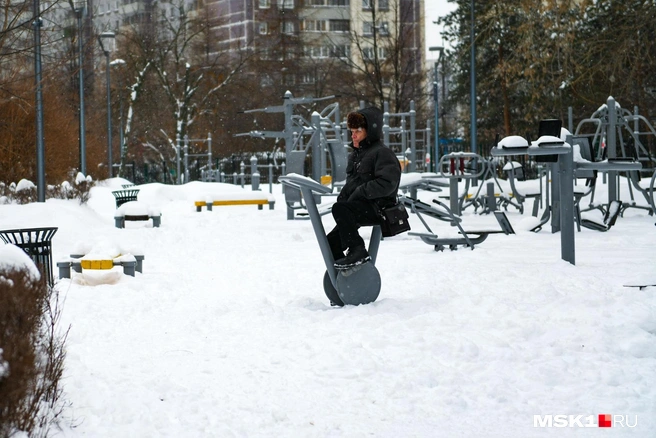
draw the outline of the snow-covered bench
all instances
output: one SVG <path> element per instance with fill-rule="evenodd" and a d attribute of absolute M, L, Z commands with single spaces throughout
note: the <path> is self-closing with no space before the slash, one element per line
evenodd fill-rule
<path fill-rule="evenodd" d="M 262 210 L 264 205 L 268 204 L 270 210 L 274 210 L 275 198 L 273 195 L 260 192 L 245 192 L 243 193 L 231 193 L 219 194 L 203 197 L 201 199 L 194 202 L 197 212 L 202 211 L 202 207 L 206 207 L 207 211 L 212 211 L 212 206 L 224 206 L 247 205 L 257 205 L 259 210 Z"/>
<path fill-rule="evenodd" d="M 159 227 L 161 223 L 161 213 L 159 210 L 139 201 L 130 201 L 123 204 L 116 210 L 114 216 L 116 228 L 125 228 L 125 221 L 145 221 L 152 220 L 153 227 Z"/>
<path fill-rule="evenodd" d="M 125 275 L 135 276 L 135 272 L 143 273 L 143 262 L 145 258 L 142 251 L 133 247 L 125 247 L 107 242 L 92 244 L 88 242 L 78 242 L 70 257 L 57 263 L 59 270 L 59 278 L 71 278 L 71 270 L 81 274 L 83 269 L 96 271 L 101 270 L 110 270 L 116 266 L 121 266 Z"/>
<path fill-rule="evenodd" d="M 137 269 L 137 266 L 143 260 L 143 256 L 140 256 L 142 260 L 138 262 L 135 256 L 130 254 L 126 254 L 115 258 L 95 258 L 97 257 L 86 258 L 87 256 L 80 258 L 75 258 L 71 257 L 70 259 L 57 262 L 57 266 L 59 270 L 59 278 L 71 278 L 71 269 L 76 272 L 81 273 L 83 269 L 106 270 L 112 269 L 115 266 L 122 266 L 124 274 L 134 277 L 137 270 L 140 272 L 142 268 Z"/>

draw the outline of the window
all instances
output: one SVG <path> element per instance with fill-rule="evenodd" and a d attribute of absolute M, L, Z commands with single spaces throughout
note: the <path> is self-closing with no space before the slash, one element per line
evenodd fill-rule
<path fill-rule="evenodd" d="M 381 10 L 388 10 L 389 8 L 389 0 L 378 0 L 378 9 Z"/>
<path fill-rule="evenodd" d="M 295 30 L 294 23 L 290 21 L 287 21 L 283 22 L 283 28 L 282 30 L 284 34 L 294 34 L 295 32 Z"/>
<path fill-rule="evenodd" d="M 294 0 L 278 0 L 280 5 L 280 2 L 282 2 L 281 7 L 281 9 L 293 9 L 294 7 Z"/>
<path fill-rule="evenodd" d="M 366 47 L 362 49 L 362 56 L 364 60 L 373 60 L 374 58 L 374 51 L 373 47 Z"/>
<path fill-rule="evenodd" d="M 332 50 L 331 57 L 340 58 L 349 58 L 350 56 L 350 46 L 348 45 L 335 45 L 337 46 L 333 46 Z"/>
<path fill-rule="evenodd" d="M 329 23 L 329 30 L 332 32 L 349 32 L 350 30 L 350 21 L 348 20 L 330 20 Z"/>
<path fill-rule="evenodd" d="M 283 80 L 284 85 L 294 85 L 296 81 L 295 79 L 295 75 L 293 74 L 284 74 L 283 79 Z"/>
<path fill-rule="evenodd" d="M 327 6 L 332 7 L 346 7 L 350 6 L 350 0 L 327 0 Z"/>
<path fill-rule="evenodd" d="M 313 73 L 304 73 L 301 77 L 301 83 L 306 84 L 311 84 L 315 83 L 315 78 Z"/>
<path fill-rule="evenodd" d="M 379 31 L 380 35 L 387 36 L 389 35 L 389 26 L 388 22 L 382 22 L 379 26 Z"/>
<path fill-rule="evenodd" d="M 388 51 L 387 48 L 381 47 L 379 47 L 378 50 L 378 55 L 379 59 L 387 59 L 388 55 Z"/>
<path fill-rule="evenodd" d="M 270 0 L 259 0 L 259 8 L 262 9 L 270 8 Z"/>
<path fill-rule="evenodd" d="M 266 35 L 269 33 L 268 28 L 268 23 L 266 22 L 260 22 L 259 25 L 258 31 L 260 35 Z"/>
<path fill-rule="evenodd" d="M 362 0 L 362 9 L 368 9 L 366 10 L 372 9 L 372 6 L 373 0 Z"/>
<path fill-rule="evenodd" d="M 325 31 L 326 29 L 326 22 L 322 20 L 304 20 L 301 22 L 302 30 L 305 31 L 310 32 L 314 32 Z"/>
<path fill-rule="evenodd" d="M 330 48 L 327 46 L 304 46 L 303 51 L 303 56 L 307 58 L 312 58 L 316 59 L 321 58 L 328 58 L 330 55 Z"/>
<path fill-rule="evenodd" d="M 363 35 L 368 36 L 374 35 L 373 34 L 373 23 L 371 22 L 365 22 L 367 21 L 363 22 Z"/>

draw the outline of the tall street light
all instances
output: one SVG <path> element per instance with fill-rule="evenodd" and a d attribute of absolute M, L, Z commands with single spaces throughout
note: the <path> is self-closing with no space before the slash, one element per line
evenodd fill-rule
<path fill-rule="evenodd" d="M 442 54 L 443 54 L 444 47 L 440 46 L 432 46 L 434 47 L 429 47 L 429 51 L 438 51 L 438 56 L 434 64 L 434 74 L 433 91 L 435 126 L 435 133 L 434 156 L 434 171 L 437 173 L 439 169 L 438 168 L 439 158 L 440 160 L 439 151 L 439 117 L 438 94 L 438 64 Z"/>
<path fill-rule="evenodd" d="M 124 127 L 123 112 L 123 86 L 121 78 L 122 74 L 119 74 L 119 102 L 120 106 L 119 113 L 119 142 L 120 146 L 119 150 L 120 156 L 120 161 L 118 177 L 123 177 L 124 167 L 125 143 L 123 125 Z M 121 68 L 126 65 L 126 62 L 122 59 L 116 59 L 109 64 L 113 67 Z"/>
<path fill-rule="evenodd" d="M 33 5 L 34 22 L 33 20 L 35 49 L 35 82 L 36 88 L 35 93 L 36 115 L 36 137 L 37 159 L 37 202 L 45 202 L 45 158 L 44 135 L 43 110 L 42 89 L 41 45 L 40 30 L 42 22 L 40 15 L 40 7 L 39 0 L 34 0 Z"/>
<path fill-rule="evenodd" d="M 108 169 L 108 177 L 113 178 L 112 136 L 111 104 L 110 72 L 111 68 L 109 59 L 111 51 L 114 49 L 115 37 L 114 32 L 108 31 L 104 31 L 97 37 L 102 50 L 104 52 L 106 59 L 106 75 L 107 109 L 107 147 Z"/>
<path fill-rule="evenodd" d="M 477 120 L 476 111 L 476 84 L 475 61 L 476 54 L 475 47 L 475 4 L 474 0 L 471 0 L 471 12 L 470 41 L 471 46 L 470 49 L 470 83 L 471 117 L 470 121 L 471 127 L 471 153 L 477 153 L 477 129 L 476 124 Z M 474 178 L 472 183 L 473 187 L 478 185 L 478 179 Z M 475 168 L 474 173 L 476 171 L 478 164 L 474 158 Z"/>
<path fill-rule="evenodd" d="M 476 119 L 476 84 L 475 61 L 476 54 L 475 45 L 475 17 L 474 0 L 471 0 L 471 16 L 470 39 L 470 81 L 471 119 L 471 153 L 477 153 L 477 146 L 476 144 L 477 140 Z"/>
<path fill-rule="evenodd" d="M 84 61 L 83 52 L 83 37 L 82 18 L 86 9 L 86 0 L 69 0 L 70 5 L 77 18 L 78 40 L 79 83 L 79 98 L 80 102 L 79 107 L 79 156 L 80 160 L 79 167 L 79 171 L 86 176 L 86 148 L 84 96 L 84 80 L 83 65 Z"/>

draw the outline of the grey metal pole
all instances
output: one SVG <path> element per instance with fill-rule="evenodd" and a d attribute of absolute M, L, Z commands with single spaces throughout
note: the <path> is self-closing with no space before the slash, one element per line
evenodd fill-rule
<path fill-rule="evenodd" d="M 384 144 L 388 147 L 390 147 L 390 129 L 389 122 L 390 124 L 389 117 L 389 106 L 388 102 L 384 102 L 383 125 L 383 137 Z M 402 151 L 403 154 L 406 151 Z"/>
<path fill-rule="evenodd" d="M 560 213 L 561 251 L 561 258 L 575 266 L 575 239 L 574 222 L 573 169 L 573 154 L 570 147 L 570 151 L 564 154 L 560 154 L 558 158 L 560 186 L 560 200 L 561 204 Z"/>
<path fill-rule="evenodd" d="M 33 7 L 34 20 L 33 24 L 34 30 L 35 52 L 35 82 L 36 88 L 35 92 L 36 108 L 36 132 L 37 166 L 37 198 L 38 202 L 45 202 L 45 158 L 44 135 L 42 92 L 41 49 L 40 30 L 42 23 L 40 16 L 40 9 L 39 0 L 34 0 Z"/>
<path fill-rule="evenodd" d="M 212 171 L 212 140 L 211 133 L 208 133 L 207 141 L 208 143 L 208 170 L 211 171 Z"/>
<path fill-rule="evenodd" d="M 476 119 L 477 121 L 476 112 L 476 84 L 475 61 L 475 21 L 474 0 L 471 0 L 471 17 L 470 40 L 471 47 L 470 50 L 470 77 L 471 87 L 470 91 L 471 107 L 471 153 L 477 153 L 477 140 Z M 476 182 L 475 178 L 474 182 Z"/>
<path fill-rule="evenodd" d="M 120 147 L 121 161 L 121 166 L 118 170 L 122 170 L 123 166 L 123 159 L 125 151 L 124 139 L 123 120 L 123 108 L 122 87 L 122 83 L 119 79 L 119 97 L 120 111 L 119 118 L 120 124 L 119 122 L 120 127 L 119 132 Z M 122 174 L 118 176 L 123 176 Z M 120 80 L 120 75 L 119 78 Z"/>
<path fill-rule="evenodd" d="M 410 121 L 410 133 L 411 153 L 413 158 L 413 162 L 412 167 L 413 171 L 416 171 L 417 152 L 416 149 L 416 113 L 415 109 L 414 100 L 410 100 L 410 116 L 409 114 Z M 422 161 L 424 161 L 423 158 L 422 156 Z"/>
<path fill-rule="evenodd" d="M 84 92 L 83 41 L 82 16 L 84 12 L 84 8 L 80 8 L 79 10 L 76 10 L 78 30 L 78 50 L 79 54 L 78 58 L 79 66 L 79 97 L 80 101 L 79 108 L 79 128 L 80 132 L 79 137 L 80 172 L 86 176 L 86 140 L 85 115 Z"/>
<path fill-rule="evenodd" d="M 439 134 L 439 122 L 438 99 L 438 93 L 437 70 L 437 60 L 435 63 L 435 81 L 433 82 L 434 106 L 435 131 L 434 148 L 434 156 L 433 160 L 434 164 L 434 168 L 433 171 L 437 173 L 438 172 L 439 154 L 439 140 L 438 142 Z"/>
<path fill-rule="evenodd" d="M 107 136 L 107 148 L 108 168 L 108 172 L 109 178 L 113 178 L 113 167 L 112 144 L 112 132 L 111 109 L 111 89 L 110 62 L 109 58 L 110 52 L 105 50 L 106 64 L 106 82 L 107 104 L 107 127 L 108 131 Z"/>
<path fill-rule="evenodd" d="M 608 122 L 607 131 L 607 141 L 606 146 L 608 159 L 617 158 L 616 149 L 617 141 L 616 134 L 617 118 L 616 101 L 612 96 L 607 99 Z M 608 203 L 617 200 L 617 171 L 608 171 Z"/>
<path fill-rule="evenodd" d="M 181 144 L 181 140 L 179 134 L 177 134 L 176 137 L 176 154 L 177 180 L 177 184 L 180 185 L 181 183 L 181 164 L 180 160 L 181 160 L 180 154 Z"/>
<path fill-rule="evenodd" d="M 321 157 L 322 153 L 321 148 L 321 128 L 320 115 L 318 112 L 314 111 L 311 116 L 311 124 L 314 130 L 311 139 L 312 167 L 312 179 L 320 183 L 321 181 Z"/>
<path fill-rule="evenodd" d="M 189 139 L 187 134 L 184 137 L 184 182 L 185 184 L 189 182 L 190 172 L 189 174 L 188 159 Z"/>

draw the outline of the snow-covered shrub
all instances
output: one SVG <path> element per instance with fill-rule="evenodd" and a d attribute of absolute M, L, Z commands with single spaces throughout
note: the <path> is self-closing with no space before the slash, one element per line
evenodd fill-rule
<path fill-rule="evenodd" d="M 14 436 L 45 437 L 60 422 L 64 405 L 62 388 L 60 382 L 64 367 L 65 352 L 64 347 L 67 331 L 61 332 L 58 326 L 61 312 L 58 293 L 40 276 L 30 258 L 18 248 L 12 245 L 0 246 L 0 436 Z"/>
<path fill-rule="evenodd" d="M 91 188 L 96 184 L 91 177 L 78 173 L 72 181 L 65 181 L 58 185 L 47 185 L 45 194 L 46 198 L 65 199 L 78 199 L 82 205 L 89 200 Z M 21 204 L 26 204 L 32 202 L 36 202 L 38 196 L 36 184 L 26 179 L 23 179 L 17 184 L 13 182 L 7 187 L 4 183 L 0 183 L 0 204 L 4 204 L 14 202 Z"/>

